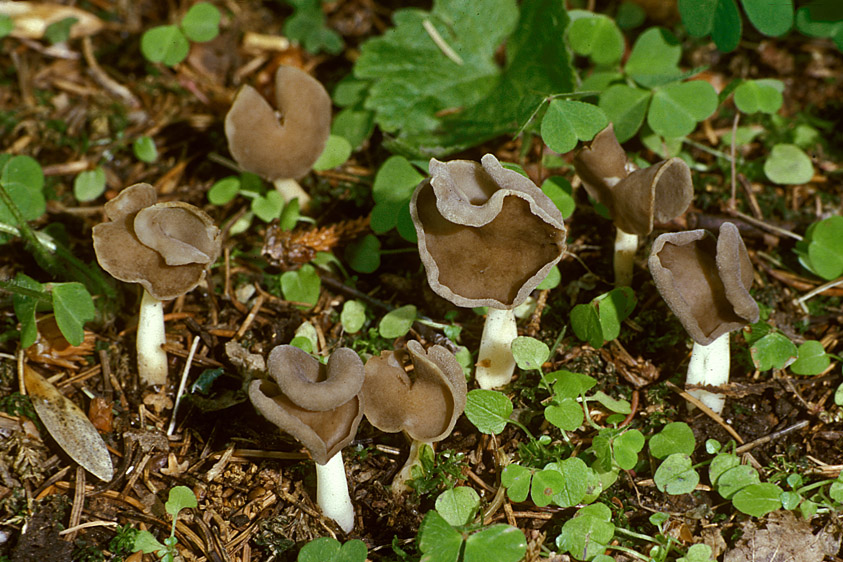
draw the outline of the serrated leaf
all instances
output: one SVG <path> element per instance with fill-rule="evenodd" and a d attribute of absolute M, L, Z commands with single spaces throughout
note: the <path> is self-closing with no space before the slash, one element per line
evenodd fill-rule
<path fill-rule="evenodd" d="M 667 138 L 674 138 L 683 137 L 694 131 L 698 122 L 708 118 L 716 110 L 718 102 L 717 95 L 713 87 L 707 82 L 696 80 L 692 81 L 670 84 L 660 88 L 654 92 L 646 120 L 655 133 Z"/>
<path fill-rule="evenodd" d="M 343 40 L 335 31 L 327 27 L 321 0 L 287 0 L 287 2 L 295 8 L 294 14 L 285 20 L 283 31 L 289 38 L 302 44 L 307 52 L 314 54 L 324 51 L 333 54 L 341 53 L 343 46 Z"/>
<path fill-rule="evenodd" d="M 564 38 L 564 32 L 568 19 L 563 5 L 555 0 L 527 0 L 521 4 L 520 17 L 514 0 L 484 0 L 467 4 L 459 0 L 438 0 L 430 13 L 412 9 L 400 10 L 394 14 L 396 26 L 382 37 L 366 41 L 354 70 L 357 77 L 376 79 L 364 106 L 375 111 L 378 125 L 397 136 L 387 145 L 394 150 L 418 155 L 439 157 L 519 129 L 548 95 L 574 91 L 574 76 Z M 506 37 L 506 68 L 501 71 L 494 62 L 494 52 Z"/>
<path fill-rule="evenodd" d="M 105 481 L 110 481 L 113 475 L 113 468 L 110 456 L 106 445 L 93 425 L 79 407 L 63 395 L 50 383 L 28 365 L 24 365 L 24 379 L 26 388 L 35 409 L 42 422 L 56 442 L 70 457 L 99 479 Z"/>

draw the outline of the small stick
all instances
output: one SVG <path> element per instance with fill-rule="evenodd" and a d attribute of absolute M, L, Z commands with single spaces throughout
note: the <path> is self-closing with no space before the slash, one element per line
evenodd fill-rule
<path fill-rule="evenodd" d="M 618 427 L 624 427 L 628 425 L 633 419 L 636 413 L 639 401 L 639 391 L 634 389 L 631 402 L 631 411 L 628 415 Z"/>
<path fill-rule="evenodd" d="M 255 302 L 243 323 L 235 335 L 235 340 L 239 340 L 249 328 L 254 321 L 265 299 L 265 298 L 262 292 L 256 297 Z"/>
<path fill-rule="evenodd" d="M 729 206 L 730 210 L 736 210 L 737 206 L 736 201 L 736 182 L 737 184 L 736 175 L 736 137 L 740 114 L 739 110 L 735 115 L 732 126 L 731 145 L 731 156 L 730 160 L 731 174 L 731 196 L 729 202 Z"/>
<path fill-rule="evenodd" d="M 78 526 L 80 522 L 85 501 L 85 469 L 80 464 L 76 468 L 76 472 L 74 496 L 71 513 L 68 524 L 71 529 Z M 67 541 L 74 541 L 77 532 L 68 533 Z"/>
<path fill-rule="evenodd" d="M 177 392 L 169 426 L 167 432 L 167 436 L 172 435 L 175 428 L 176 418 L 186 383 L 187 378 L 195 353 L 202 338 L 195 336 L 192 343 L 185 365 Z"/>
<path fill-rule="evenodd" d="M 808 420 L 803 420 L 791 426 L 764 436 L 739 447 L 735 451 L 736 454 L 742 454 L 758 446 L 779 438 L 808 426 L 809 422 Z"/>

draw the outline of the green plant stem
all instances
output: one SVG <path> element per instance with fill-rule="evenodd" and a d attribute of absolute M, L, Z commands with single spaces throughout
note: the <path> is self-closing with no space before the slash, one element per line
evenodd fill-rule
<path fill-rule="evenodd" d="M 19 234 L 33 253 L 33 257 L 46 269 L 51 273 L 55 273 L 61 269 L 58 265 L 53 257 L 35 234 L 21 214 L 17 206 L 1 183 L 0 186 L 0 201 L 6 205 L 17 223 Z"/>
<path fill-rule="evenodd" d="M 829 479 L 810 484 L 797 489 L 793 491 L 799 495 L 803 495 L 807 492 L 821 487 L 835 482 L 835 479 Z"/>
<path fill-rule="evenodd" d="M 659 544 L 655 537 L 636 532 L 620 527 L 616 527 L 615 531 L 618 533 L 623 534 L 629 537 L 634 538 L 655 544 Z"/>
<path fill-rule="evenodd" d="M 52 304 L 52 298 L 46 293 L 33 290 L 19 285 L 12 281 L 6 281 L 0 280 L 0 290 L 4 290 L 7 292 L 31 298 L 43 303 L 50 305 Z"/>
<path fill-rule="evenodd" d="M 525 432 L 528 437 L 533 441 L 535 441 L 535 438 L 528 428 L 520 422 L 516 420 L 512 419 L 506 419 L 507 423 L 511 423 L 511 424 L 515 425 Z"/>
<path fill-rule="evenodd" d="M 624 552 L 640 560 L 647 562 L 651 559 L 650 558 L 630 548 L 619 545 L 608 545 L 608 548 L 619 551 Z M 620 528 L 616 528 L 616 530 L 621 530 Z"/>
<path fill-rule="evenodd" d="M 34 235 L 39 239 L 46 249 L 54 253 L 56 249 L 56 243 L 48 234 L 38 231 L 34 231 Z M 18 237 L 22 236 L 20 229 L 11 225 L 1 222 L 0 223 L 0 232 L 12 235 Z"/>

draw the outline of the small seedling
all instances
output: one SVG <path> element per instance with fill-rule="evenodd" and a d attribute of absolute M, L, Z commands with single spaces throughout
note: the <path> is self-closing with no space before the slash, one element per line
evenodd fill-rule
<path fill-rule="evenodd" d="M 205 2 L 200 2 L 193 5 L 185 15 L 179 25 L 167 25 L 154 27 L 146 31 L 141 38 L 141 51 L 146 59 L 153 63 L 162 62 L 168 66 L 174 66 L 182 61 L 187 57 L 190 46 L 189 40 L 196 42 L 206 42 L 212 40 L 219 34 L 220 12 L 215 6 Z"/>
<path fill-rule="evenodd" d="M 196 508 L 198 504 L 195 496 L 191 489 L 185 486 L 176 486 L 170 490 L 168 500 L 165 504 L 165 509 L 172 518 L 172 523 L 170 536 L 164 540 L 164 545 L 160 542 L 148 531 L 141 531 L 135 536 L 134 548 L 135 552 L 141 551 L 147 554 L 155 554 L 163 562 L 174 562 L 178 554 L 176 548 L 178 540 L 175 536 L 176 525 L 179 512 L 186 508 Z"/>
<path fill-rule="evenodd" d="M 280 278 L 280 287 L 285 300 L 301 303 L 306 303 L 307 306 L 301 304 L 301 308 L 310 308 L 315 305 L 319 298 L 321 287 L 321 280 L 315 268 L 309 264 L 304 264 L 300 269 L 283 273 Z"/>

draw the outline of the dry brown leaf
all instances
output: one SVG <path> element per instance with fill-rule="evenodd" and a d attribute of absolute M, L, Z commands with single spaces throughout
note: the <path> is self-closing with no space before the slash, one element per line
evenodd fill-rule
<path fill-rule="evenodd" d="M 24 365 L 24 375 L 26 390 L 30 394 L 32 403 L 41 421 L 59 446 L 74 460 L 91 473 L 104 481 L 110 481 L 113 475 L 113 467 L 106 444 L 85 414 L 79 407 L 62 394 L 42 376 L 29 366 Z"/>
<path fill-rule="evenodd" d="M 761 528 L 751 521 L 744 523 L 742 538 L 738 542 L 735 548 L 726 553 L 724 562 L 821 562 L 827 554 L 835 554 L 840 550 L 841 536 L 839 530 L 831 530 L 827 527 L 814 534 L 809 523 L 801 519 L 797 519 L 791 511 L 770 513 L 766 521 L 766 528 Z"/>
<path fill-rule="evenodd" d="M 9 16 L 15 24 L 11 33 L 12 37 L 35 39 L 40 39 L 49 25 L 63 20 L 67 18 L 73 18 L 77 20 L 70 29 L 70 37 L 75 38 L 97 34 L 103 28 L 104 24 L 97 16 L 75 7 L 46 3 L 22 2 L 0 2 L 0 14 Z"/>

